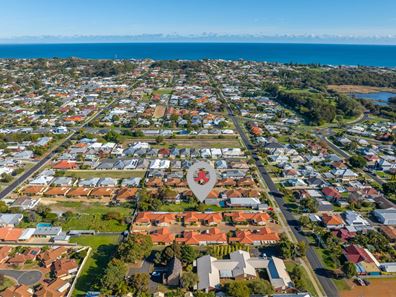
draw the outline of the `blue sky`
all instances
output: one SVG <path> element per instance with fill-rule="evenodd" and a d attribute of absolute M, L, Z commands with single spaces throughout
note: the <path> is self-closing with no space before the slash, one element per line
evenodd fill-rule
<path fill-rule="evenodd" d="M 22 36 L 60 35 L 64 36 L 79 35 L 126 35 L 149 34 L 177 34 L 181 35 L 211 33 L 222 34 L 301 35 L 309 34 L 316 35 L 326 35 L 381 36 L 396 35 L 396 0 L 227 0 L 64 0 L 0 0 L 0 38 L 8 38 Z"/>

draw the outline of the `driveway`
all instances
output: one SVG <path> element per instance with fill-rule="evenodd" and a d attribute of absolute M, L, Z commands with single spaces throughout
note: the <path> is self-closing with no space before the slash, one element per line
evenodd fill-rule
<path fill-rule="evenodd" d="M 43 273 L 37 270 L 24 271 L 18 270 L 11 270 L 7 269 L 9 270 L 0 270 L 0 274 L 10 277 L 14 279 L 20 284 L 26 285 L 29 286 L 33 285 L 38 282 L 41 278 Z"/>

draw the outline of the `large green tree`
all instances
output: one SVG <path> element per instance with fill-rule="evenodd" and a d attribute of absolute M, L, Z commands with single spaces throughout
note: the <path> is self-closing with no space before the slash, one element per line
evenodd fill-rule
<path fill-rule="evenodd" d="M 383 185 L 383 190 L 385 194 L 389 195 L 393 194 L 394 196 L 396 193 L 396 182 L 389 182 L 384 184 Z"/>
<path fill-rule="evenodd" d="M 362 156 L 354 155 L 356 156 L 352 156 L 349 160 L 349 164 L 350 163 L 352 167 L 357 168 L 362 168 L 366 166 L 367 162 Z"/>
<path fill-rule="evenodd" d="M 106 294 L 110 294 L 120 290 L 119 289 L 125 284 L 125 277 L 127 272 L 127 268 L 124 262 L 121 260 L 114 258 L 109 262 L 101 279 L 101 291 Z"/>
<path fill-rule="evenodd" d="M 272 294 L 274 292 L 272 287 L 270 283 L 266 280 L 261 279 L 257 279 L 249 282 L 248 285 L 251 291 L 251 293 L 255 294 L 266 295 Z"/>
<path fill-rule="evenodd" d="M 356 266 L 352 263 L 348 261 L 347 263 L 346 261 L 342 267 L 343 272 L 344 272 L 346 277 L 349 279 L 357 275 L 357 273 Z"/>
<path fill-rule="evenodd" d="M 130 289 L 133 293 L 133 296 L 139 297 L 148 295 L 149 287 L 149 275 L 146 273 L 138 273 L 131 276 L 128 281 L 128 286 L 129 284 Z"/>
<path fill-rule="evenodd" d="M 192 272 L 183 272 L 181 280 L 182 280 L 182 284 L 183 288 L 190 289 L 191 289 L 197 284 L 199 280 L 197 274 L 196 274 Z"/>
<path fill-rule="evenodd" d="M 226 284 L 226 293 L 231 297 L 249 297 L 251 293 L 246 281 L 234 281 Z"/>
<path fill-rule="evenodd" d="M 153 244 L 150 236 L 142 234 L 136 233 L 131 233 L 125 241 L 123 241 L 119 244 L 117 252 L 120 259 L 124 261 L 129 263 L 133 263 L 146 257 L 150 254 Z"/>

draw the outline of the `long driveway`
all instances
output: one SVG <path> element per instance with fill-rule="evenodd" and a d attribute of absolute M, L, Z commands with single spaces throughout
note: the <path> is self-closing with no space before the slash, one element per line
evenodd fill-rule
<path fill-rule="evenodd" d="M 294 216 L 286 207 L 283 199 L 279 194 L 279 192 L 275 184 L 263 165 L 255 151 L 253 146 L 238 122 L 230 108 L 228 108 L 228 113 L 232 120 L 237 131 L 241 137 L 245 145 L 251 153 L 257 167 L 262 177 L 270 191 L 273 195 L 277 203 L 294 235 L 298 241 L 305 241 L 309 247 L 306 256 L 312 268 L 315 272 L 319 281 L 324 289 L 326 296 L 331 297 L 337 297 L 339 296 L 336 288 L 331 278 L 327 277 L 327 271 L 319 259 L 313 247 L 309 245 L 307 238 L 298 232 L 296 228 L 299 224 L 298 220 Z"/>

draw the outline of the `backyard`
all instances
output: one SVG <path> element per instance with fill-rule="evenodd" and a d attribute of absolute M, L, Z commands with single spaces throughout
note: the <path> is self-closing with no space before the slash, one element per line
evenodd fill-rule
<path fill-rule="evenodd" d="M 78 279 L 76 285 L 73 296 L 84 296 L 87 291 L 100 289 L 93 286 L 97 284 L 100 278 L 104 271 L 104 268 L 112 257 L 116 249 L 117 244 L 118 240 L 118 236 L 82 236 L 80 237 L 76 237 L 71 239 L 71 241 L 80 245 L 86 246 L 90 246 L 92 249 L 91 253 L 87 261 L 82 270 L 81 274 Z"/>

